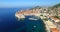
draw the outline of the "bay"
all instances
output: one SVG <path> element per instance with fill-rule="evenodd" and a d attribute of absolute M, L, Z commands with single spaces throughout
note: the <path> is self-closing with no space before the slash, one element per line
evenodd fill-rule
<path fill-rule="evenodd" d="M 21 21 L 18 21 L 15 16 L 15 13 L 19 10 L 24 9 L 28 9 L 25 7 L 21 8 L 0 8 L 0 32 L 46 32 L 45 29 L 45 25 L 41 19 L 34 21 L 28 19 L 28 16 L 25 20 Z M 33 27 L 36 26 L 35 28 Z M 29 6 L 28 8 L 30 8 Z M 29 17 L 30 17 L 30 16 L 29 15 Z"/>

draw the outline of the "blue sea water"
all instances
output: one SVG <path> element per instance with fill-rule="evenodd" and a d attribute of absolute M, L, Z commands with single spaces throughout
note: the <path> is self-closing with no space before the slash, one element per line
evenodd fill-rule
<path fill-rule="evenodd" d="M 16 11 L 23 9 L 28 9 L 26 7 L 24 8 L 0 8 L 0 32 L 46 32 L 45 29 L 45 25 L 41 19 L 40 19 L 36 21 L 26 19 L 28 18 L 28 16 L 25 20 L 21 21 L 17 21 L 16 17 L 15 16 Z M 35 28 L 33 27 L 36 26 Z"/>

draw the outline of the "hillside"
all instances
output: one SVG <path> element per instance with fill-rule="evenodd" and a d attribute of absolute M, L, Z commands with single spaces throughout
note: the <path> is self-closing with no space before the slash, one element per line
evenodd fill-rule
<path fill-rule="evenodd" d="M 60 3 L 58 4 L 57 4 L 53 6 L 52 7 L 52 8 L 56 8 L 60 7 Z"/>

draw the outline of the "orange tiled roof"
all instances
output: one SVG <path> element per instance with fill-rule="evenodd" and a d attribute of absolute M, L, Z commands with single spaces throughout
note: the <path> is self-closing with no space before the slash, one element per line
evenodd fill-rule
<path fill-rule="evenodd" d="M 54 32 L 58 32 L 60 31 L 56 28 L 51 28 L 51 31 Z"/>
<path fill-rule="evenodd" d="M 38 11 L 29 10 L 25 10 L 27 11 L 17 12 L 17 14 L 27 14 L 34 13 L 38 13 Z"/>

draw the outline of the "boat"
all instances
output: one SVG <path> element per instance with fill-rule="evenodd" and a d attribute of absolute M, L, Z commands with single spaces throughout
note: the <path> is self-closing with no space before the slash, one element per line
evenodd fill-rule
<path fill-rule="evenodd" d="M 37 20 L 39 19 L 29 18 L 29 20 Z"/>

